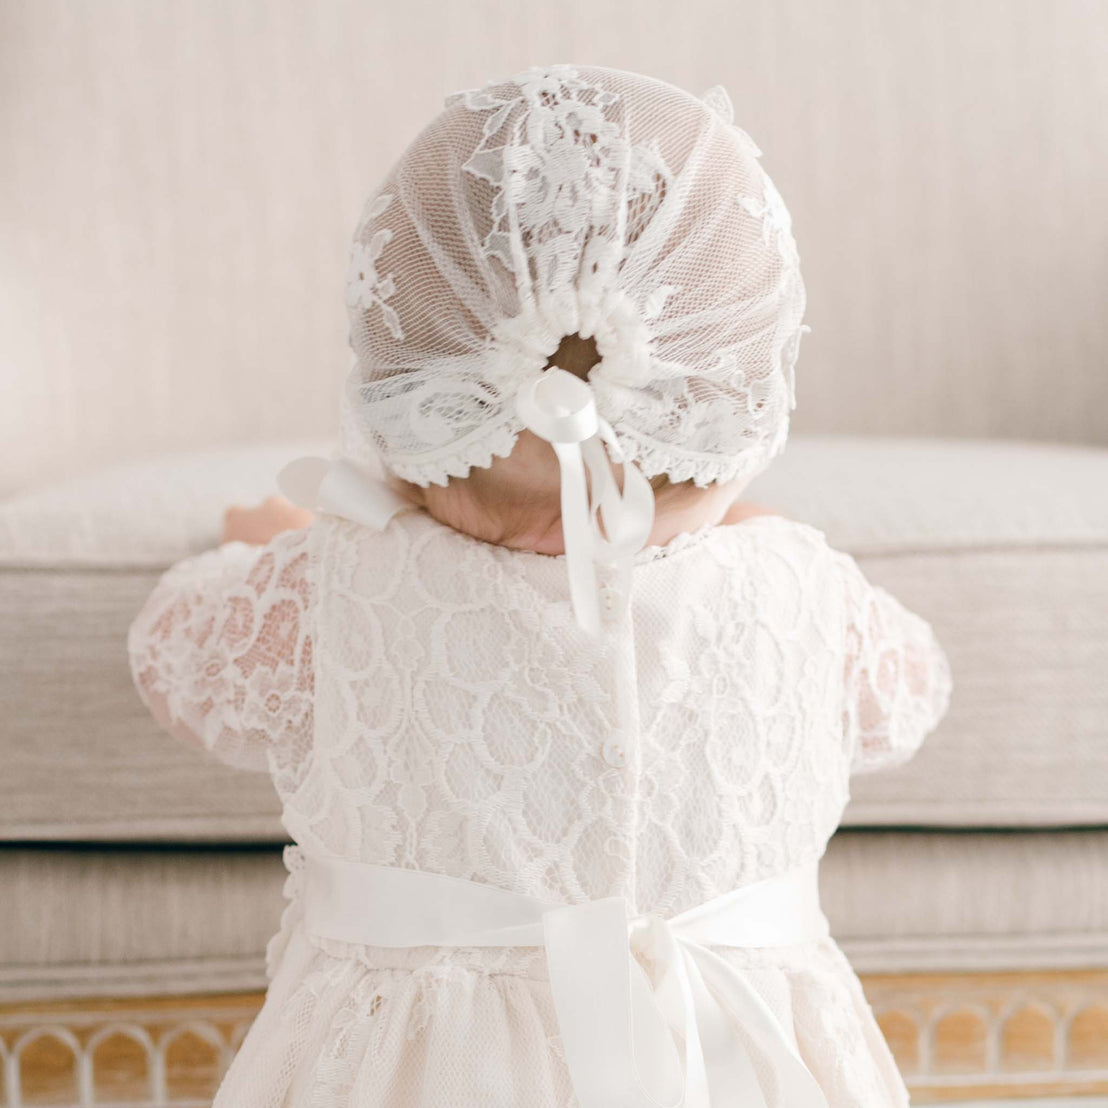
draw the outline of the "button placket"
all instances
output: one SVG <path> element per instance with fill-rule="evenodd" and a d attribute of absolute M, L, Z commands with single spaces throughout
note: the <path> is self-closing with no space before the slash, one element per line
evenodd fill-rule
<path fill-rule="evenodd" d="M 602 622 L 613 624 L 618 622 L 625 617 L 626 604 L 622 592 L 617 585 L 610 583 L 605 583 L 598 588 L 598 597 Z"/>
<path fill-rule="evenodd" d="M 634 683 L 633 672 L 628 674 L 624 654 L 627 645 L 621 641 L 616 641 L 617 656 L 615 660 L 616 712 L 613 729 L 600 749 L 601 756 L 608 765 L 621 770 L 630 764 L 633 753 L 633 746 L 635 733 L 631 698 L 635 695 L 631 687 Z M 602 621 L 611 624 L 619 621 L 627 614 L 619 582 L 609 578 L 601 582 L 598 591 Z"/>

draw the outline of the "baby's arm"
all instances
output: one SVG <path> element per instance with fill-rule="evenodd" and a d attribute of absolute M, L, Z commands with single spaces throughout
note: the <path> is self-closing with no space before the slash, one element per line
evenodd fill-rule
<path fill-rule="evenodd" d="M 868 582 L 852 557 L 839 553 L 838 558 L 843 574 L 847 603 L 844 726 L 844 736 L 851 752 L 851 772 L 860 773 L 896 766 L 909 760 L 947 711 L 952 685 L 948 661 L 929 624 L 883 589 Z"/>
<path fill-rule="evenodd" d="M 220 760 L 243 769 L 268 770 L 268 753 L 273 746 L 310 741 L 312 721 L 312 650 L 307 616 L 310 599 L 307 544 L 307 530 L 280 531 L 263 547 L 235 540 L 177 563 L 161 577 L 128 631 L 128 651 L 135 688 L 159 724 L 177 738 L 207 750 Z"/>

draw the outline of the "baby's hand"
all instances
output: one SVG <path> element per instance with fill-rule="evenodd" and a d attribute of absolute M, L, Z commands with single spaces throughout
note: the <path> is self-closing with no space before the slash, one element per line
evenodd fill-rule
<path fill-rule="evenodd" d="M 251 508 L 232 506 L 225 511 L 221 543 L 240 541 L 251 544 L 264 545 L 280 532 L 308 527 L 314 519 L 313 513 L 294 504 L 283 496 L 275 495 L 269 497 L 258 506 Z"/>

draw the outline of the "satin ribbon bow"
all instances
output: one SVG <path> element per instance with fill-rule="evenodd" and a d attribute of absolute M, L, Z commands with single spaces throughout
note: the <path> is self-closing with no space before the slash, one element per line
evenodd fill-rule
<path fill-rule="evenodd" d="M 654 517 L 654 493 L 649 482 L 637 466 L 624 460 L 623 452 L 609 423 L 599 416 L 592 388 L 584 381 L 563 369 L 552 367 L 523 383 L 516 395 L 516 412 L 527 428 L 551 444 L 559 460 L 562 528 L 572 604 L 578 625 L 594 636 L 601 630 L 595 568 L 596 563 L 613 565 L 617 571 L 617 613 L 626 607 L 633 554 L 643 547 L 652 529 Z M 609 458 L 623 464 L 623 488 L 621 493 L 611 469 Z M 586 468 L 592 491 L 586 483 Z"/>
<path fill-rule="evenodd" d="M 280 490 L 288 499 L 306 509 L 341 516 L 380 530 L 398 510 L 418 507 L 377 476 L 360 468 L 344 458 L 330 460 L 306 455 L 289 463 L 278 473 L 277 483 Z"/>
<path fill-rule="evenodd" d="M 336 858 L 305 850 L 304 923 L 309 932 L 341 941 L 387 947 L 544 945 L 557 1024 L 579 1108 L 766 1108 L 767 1104 L 753 1061 L 734 1031 L 740 1025 L 772 1075 L 776 1104 L 797 1108 L 828 1108 L 824 1094 L 798 1053 L 794 1040 L 739 970 L 708 946 L 771 947 L 818 940 L 828 934 L 828 923 L 818 904 L 817 863 L 738 888 L 668 919 L 648 914 L 629 919 L 622 895 L 566 905 L 453 876 Z M 645 950 L 654 962 L 656 985 L 634 955 Z"/>

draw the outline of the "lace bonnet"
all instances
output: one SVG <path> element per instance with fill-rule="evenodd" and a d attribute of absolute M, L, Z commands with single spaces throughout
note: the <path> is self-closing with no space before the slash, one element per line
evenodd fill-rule
<path fill-rule="evenodd" d="M 341 454 L 354 463 L 377 464 L 418 485 L 443 484 L 510 452 L 522 427 L 572 443 L 603 438 L 612 459 L 629 461 L 640 501 L 646 474 L 707 484 L 752 478 L 782 449 L 786 438 L 805 297 L 788 209 L 760 164 L 758 146 L 734 123 L 730 100 L 719 85 L 698 97 L 658 79 L 600 66 L 542 66 L 447 97 L 443 110 L 419 133 L 368 200 L 354 236 L 346 287 L 353 364 L 341 400 Z M 599 358 L 585 381 L 546 366 L 566 335 L 594 338 Z M 619 488 L 609 490 L 604 530 L 617 531 Z M 554 428 L 549 419 L 577 413 L 577 426 Z M 563 494 L 569 477 L 561 450 Z"/>
<path fill-rule="evenodd" d="M 522 382 L 540 374 L 566 334 L 595 338 L 600 360 L 588 375 L 598 409 L 643 473 L 703 484 L 754 476 L 785 444 L 805 297 L 788 211 L 759 161 L 760 149 L 734 124 L 728 96 L 718 85 L 701 99 L 658 79 L 607 68 L 551 65 L 451 95 L 370 197 L 355 234 L 346 288 L 354 362 L 343 400 L 343 450 L 355 459 L 371 448 L 396 475 L 422 486 L 441 484 L 510 451 L 523 424 L 513 401 Z"/>

